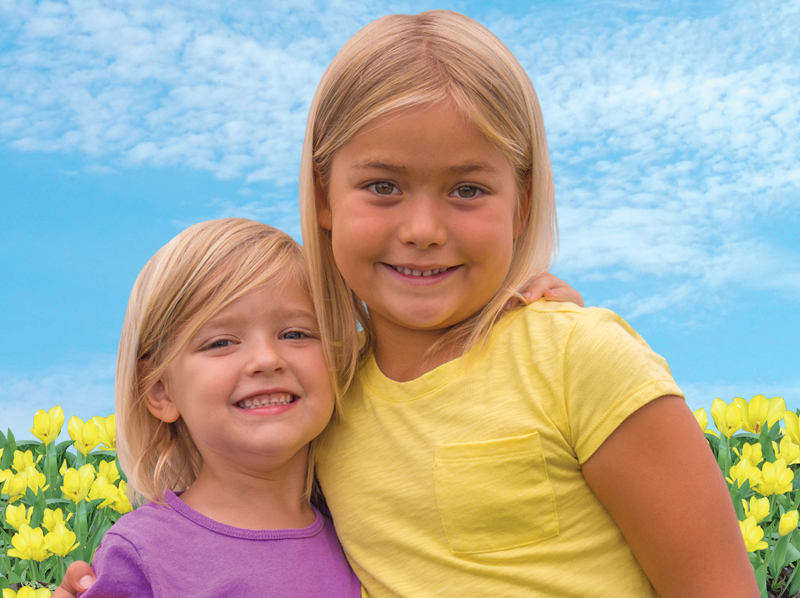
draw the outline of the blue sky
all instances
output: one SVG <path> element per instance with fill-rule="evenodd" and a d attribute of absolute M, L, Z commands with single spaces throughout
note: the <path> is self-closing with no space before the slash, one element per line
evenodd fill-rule
<path fill-rule="evenodd" d="M 543 107 L 556 183 L 561 249 L 554 271 L 580 290 L 588 303 L 621 312 L 669 363 L 692 408 L 708 407 L 715 397 L 783 396 L 791 408 L 800 407 L 800 44 L 800 1 L 688 2 L 512 2 L 495 9 L 482 2 L 272 2 L 262 5 L 237 0 L 188 2 L 87 0 L 59 1 L 0 0 L 0 291 L 0 428 L 28 438 L 34 411 L 60 403 L 68 415 L 106 415 L 112 411 L 115 352 L 128 294 L 139 269 L 158 248 L 187 225 L 209 218 L 243 216 L 268 222 L 298 237 L 297 183 L 300 151 L 308 107 L 319 76 L 341 45 L 363 25 L 384 14 L 450 7 L 483 22 L 509 46 L 532 77 Z"/>

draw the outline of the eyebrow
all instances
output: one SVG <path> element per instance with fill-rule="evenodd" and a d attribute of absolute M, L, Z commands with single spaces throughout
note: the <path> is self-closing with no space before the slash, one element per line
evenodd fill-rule
<path fill-rule="evenodd" d="M 495 174 L 499 171 L 496 168 L 487 162 L 471 162 L 463 164 L 452 166 L 444 170 L 446 175 L 463 175 L 480 172 Z M 408 169 L 404 166 L 389 163 L 378 160 L 370 160 L 354 164 L 351 168 L 354 170 L 380 170 L 404 174 Z"/>

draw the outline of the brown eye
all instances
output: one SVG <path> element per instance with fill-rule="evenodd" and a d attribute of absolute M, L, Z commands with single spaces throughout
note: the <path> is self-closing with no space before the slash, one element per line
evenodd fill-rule
<path fill-rule="evenodd" d="M 396 188 L 394 184 L 387 182 L 379 182 L 373 184 L 372 187 L 375 192 L 380 195 L 392 195 Z"/>
<path fill-rule="evenodd" d="M 472 186 L 463 186 L 456 189 L 455 193 L 459 198 L 466 199 L 472 199 L 478 196 L 481 190 L 476 187 Z"/>

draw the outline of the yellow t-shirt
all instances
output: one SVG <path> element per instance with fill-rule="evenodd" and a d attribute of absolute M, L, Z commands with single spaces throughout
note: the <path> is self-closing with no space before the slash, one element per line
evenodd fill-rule
<path fill-rule="evenodd" d="M 495 327 L 487 349 L 473 351 L 409 382 L 399 383 L 384 377 L 373 358 L 366 362 L 345 401 L 342 415 L 322 436 L 317 453 L 318 476 L 347 556 L 370 596 L 416 598 L 449 597 L 548 597 L 648 597 L 656 594 L 615 523 L 586 483 L 580 467 L 624 419 L 643 405 L 663 395 L 682 395 L 665 363 L 622 319 L 606 309 L 582 309 L 571 304 L 539 302 L 505 316 Z"/>

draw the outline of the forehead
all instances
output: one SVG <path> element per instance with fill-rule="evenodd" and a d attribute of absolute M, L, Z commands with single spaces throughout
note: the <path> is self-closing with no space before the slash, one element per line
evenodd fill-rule
<path fill-rule="evenodd" d="M 349 168 L 362 168 L 374 166 L 400 166 L 405 163 L 450 170 L 457 174 L 465 170 L 492 170 L 498 172 L 510 169 L 512 165 L 503 151 L 485 135 L 463 112 L 449 101 L 396 110 L 378 117 L 360 128 L 334 156 L 334 164 L 345 165 Z"/>

